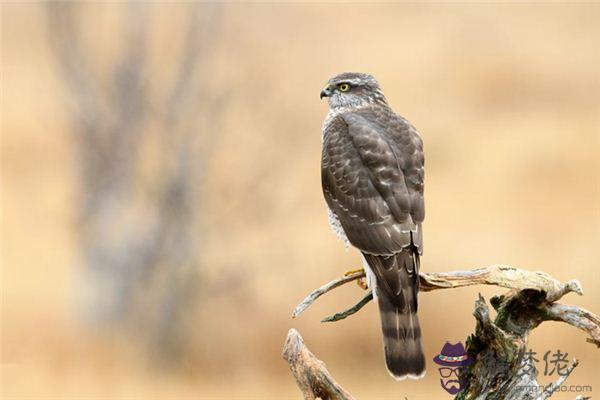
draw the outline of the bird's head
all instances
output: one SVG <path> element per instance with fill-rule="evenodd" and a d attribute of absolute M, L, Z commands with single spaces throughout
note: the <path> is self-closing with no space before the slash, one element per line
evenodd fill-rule
<path fill-rule="evenodd" d="M 385 97 L 379 86 L 378 82 L 371 75 L 363 73 L 353 73 L 347 72 L 332 77 L 321 91 L 320 98 L 327 97 L 331 109 L 343 107 L 359 107 L 375 103 L 380 103 L 387 104 Z"/>

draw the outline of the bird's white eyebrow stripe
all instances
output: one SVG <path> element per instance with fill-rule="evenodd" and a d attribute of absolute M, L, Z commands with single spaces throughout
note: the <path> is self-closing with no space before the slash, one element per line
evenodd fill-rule
<path fill-rule="evenodd" d="M 331 82 L 334 84 L 338 85 L 343 83 L 347 83 L 353 85 L 358 85 L 362 83 L 363 81 L 359 79 L 345 79 L 335 82 Z"/>

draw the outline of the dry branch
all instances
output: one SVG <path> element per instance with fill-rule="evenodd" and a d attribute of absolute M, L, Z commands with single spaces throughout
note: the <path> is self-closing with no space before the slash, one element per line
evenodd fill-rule
<path fill-rule="evenodd" d="M 345 318 L 359 311 L 366 304 L 373 299 L 373 295 L 372 291 L 368 291 L 362 299 L 354 305 L 345 310 L 341 312 L 336 313 L 333 315 L 325 318 L 320 322 L 335 322 Z"/>
<path fill-rule="evenodd" d="M 546 388 L 542 393 L 539 398 L 540 400 L 544 400 L 548 398 L 557 391 L 570 375 L 573 371 L 578 365 L 578 360 L 574 359 L 572 363 L 568 368 L 564 375 L 559 376 L 557 380 Z"/>
<path fill-rule="evenodd" d="M 286 339 L 283 351 L 282 356 L 288 363 L 296 381 L 305 398 L 310 400 L 318 398 L 325 400 L 352 400 L 355 398 L 340 386 L 331 376 L 327 370 L 324 363 L 320 360 L 308 349 L 299 333 L 294 329 L 290 329 Z"/>
<path fill-rule="evenodd" d="M 577 279 L 563 283 L 543 272 L 532 272 L 505 265 L 493 265 L 473 270 L 429 273 L 420 272 L 420 290 L 424 292 L 440 289 L 448 289 L 481 284 L 498 286 L 510 289 L 506 294 L 492 297 L 491 303 L 498 315 L 492 319 L 487 305 L 481 294 L 475 304 L 474 316 L 476 320 L 476 330 L 467 340 L 467 350 L 476 361 L 463 372 L 464 386 L 456 399 L 546 399 L 555 393 L 577 365 L 576 359 L 570 367 L 566 375 L 547 388 L 540 386 L 537 381 L 537 370 L 526 367 L 523 362 L 528 338 L 531 331 L 544 321 L 557 321 L 567 323 L 589 334 L 587 341 L 600 347 L 600 317 L 587 310 L 572 306 L 554 303 L 568 293 L 573 292 L 583 296 L 583 290 Z M 320 376 L 309 367 L 299 368 L 297 360 L 293 363 L 285 356 L 306 398 L 313 400 L 315 391 L 308 398 L 306 388 L 327 387 L 333 380 L 328 373 Z M 309 294 L 294 310 L 293 317 L 297 317 L 322 295 L 342 285 L 364 277 L 364 272 L 358 272 L 329 282 Z M 369 290 L 355 305 L 322 320 L 322 322 L 335 322 L 355 313 L 374 297 Z M 292 337 L 297 336 L 300 341 L 298 346 L 305 348 L 296 331 L 291 330 L 286 343 L 286 350 Z M 335 384 L 344 396 L 350 396 Z M 325 370 L 320 360 L 316 365 Z M 306 349 L 312 359 L 317 359 Z M 348 398 L 344 397 L 322 397 L 327 398 Z"/>
<path fill-rule="evenodd" d="M 481 284 L 494 285 L 517 290 L 531 289 L 544 292 L 547 301 L 551 302 L 557 300 L 569 292 L 574 292 L 583 296 L 583 290 L 580 283 L 576 280 L 572 280 L 565 284 L 542 272 L 532 272 L 505 265 L 494 265 L 471 270 L 444 272 L 420 272 L 420 291 L 425 292 L 440 289 L 448 289 Z M 296 306 L 291 318 L 296 318 L 321 296 L 330 291 L 342 285 L 365 277 L 364 270 L 336 279 L 320 287 L 312 292 Z"/>
<path fill-rule="evenodd" d="M 207 162 L 219 135 L 222 116 L 226 109 L 224 91 L 214 79 L 215 46 L 221 30 L 220 4 L 190 4 L 185 17 L 184 34 L 178 55 L 176 68 L 154 71 L 150 62 L 154 36 L 151 31 L 157 11 L 152 5 L 141 2 L 123 2 L 121 22 L 112 27 L 120 42 L 113 61 L 94 65 L 93 42 L 84 40 L 85 18 L 92 10 L 75 2 L 49 2 L 46 7 L 49 35 L 61 77 L 73 100 L 74 140 L 78 154 L 81 200 L 78 205 L 78 228 L 82 257 L 91 294 L 87 308 L 92 319 L 109 327 L 130 330 L 138 340 L 141 331 L 149 341 L 152 355 L 158 355 L 161 362 L 180 361 L 186 339 L 185 313 L 191 297 L 199 294 L 197 287 L 203 271 L 198 266 L 199 243 L 197 207 Z"/>
<path fill-rule="evenodd" d="M 493 285 L 518 290 L 533 289 L 542 291 L 546 293 L 546 300 L 551 301 L 557 300 L 569 292 L 575 292 L 580 295 L 584 294 L 580 283 L 576 280 L 572 280 L 565 284 L 553 278 L 549 275 L 543 272 L 532 272 L 509 266 L 503 265 L 493 265 L 472 270 L 462 271 L 420 273 L 420 291 L 427 291 L 476 285 L 480 284 Z"/>
<path fill-rule="evenodd" d="M 293 313 L 292 318 L 296 318 L 318 298 L 322 295 L 344 284 L 361 278 L 365 276 L 364 270 L 363 272 L 354 273 L 334 280 L 324 285 L 310 293 L 302 302 L 298 304 Z"/>
<path fill-rule="evenodd" d="M 589 342 L 594 344 L 598 347 L 600 347 L 600 319 L 594 314 L 587 310 L 577 307 L 554 303 L 547 306 L 548 320 L 561 321 L 569 324 L 588 333 L 590 338 L 585 339 Z"/>

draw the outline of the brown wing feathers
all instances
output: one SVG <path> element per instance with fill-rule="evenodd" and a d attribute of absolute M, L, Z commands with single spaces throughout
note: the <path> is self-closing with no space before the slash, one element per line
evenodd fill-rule
<path fill-rule="evenodd" d="M 422 144 L 414 128 L 387 108 L 376 106 L 343 114 L 335 118 L 325 131 L 322 161 L 322 179 L 324 195 L 330 208 L 337 216 L 349 241 L 362 251 L 376 278 L 377 284 L 375 291 L 380 309 L 387 365 L 391 374 L 399 379 L 409 376 L 415 378 L 423 373 L 425 364 L 420 338 L 420 328 L 416 314 L 417 306 L 419 255 L 422 250 L 422 236 L 420 224 L 424 217 L 423 188 L 423 163 Z"/>

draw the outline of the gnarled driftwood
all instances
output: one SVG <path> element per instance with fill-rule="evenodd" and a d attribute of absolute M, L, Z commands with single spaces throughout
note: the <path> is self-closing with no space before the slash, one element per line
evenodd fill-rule
<path fill-rule="evenodd" d="M 290 329 L 287 336 L 283 350 L 282 357 L 287 361 L 299 387 L 303 394 L 305 399 L 313 399 L 320 398 L 326 400 L 354 400 L 354 397 L 341 387 L 331 376 L 327 370 L 324 363 L 314 356 L 314 354 L 306 347 L 302 338 L 298 332 L 294 329 Z"/>
<path fill-rule="evenodd" d="M 472 270 L 435 273 L 420 273 L 420 288 L 421 292 L 482 284 L 493 285 L 511 289 L 503 295 L 492 297 L 490 302 L 497 314 L 493 321 L 487 305 L 481 294 L 475 303 L 474 316 L 476 320 L 475 332 L 467 338 L 467 351 L 476 360 L 462 373 L 463 389 L 457 395 L 456 399 L 526 399 L 531 400 L 546 399 L 554 394 L 577 366 L 578 362 L 574 360 L 566 372 L 554 383 L 545 387 L 537 383 L 537 370 L 526 363 L 527 340 L 531 331 L 544 321 L 558 321 L 567 323 L 587 333 L 587 341 L 600 348 L 600 317 L 582 308 L 555 303 L 570 291 L 583 296 L 583 290 L 577 279 L 563 283 L 543 272 L 532 272 L 505 265 L 493 265 Z M 333 380 L 322 363 L 307 349 L 298 333 L 291 329 L 284 350 L 284 355 L 306 399 L 346 399 L 352 397 Z M 358 272 L 332 281 L 309 294 L 294 310 L 293 318 L 297 317 L 322 295 L 344 284 L 364 277 L 364 272 Z M 357 312 L 374 297 L 369 290 L 361 300 L 351 307 L 324 319 L 323 322 L 334 322 L 345 318 Z M 304 354 L 295 357 L 289 354 Z"/>

